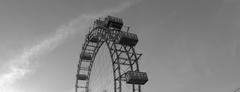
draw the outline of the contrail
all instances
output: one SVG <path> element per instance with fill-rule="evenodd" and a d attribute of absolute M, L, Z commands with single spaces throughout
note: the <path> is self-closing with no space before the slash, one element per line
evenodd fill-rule
<path fill-rule="evenodd" d="M 47 51 L 52 50 L 58 46 L 60 44 L 70 35 L 72 35 L 78 33 L 82 33 L 87 30 L 88 26 L 90 25 L 90 21 L 98 17 L 105 16 L 111 14 L 117 13 L 126 9 L 131 6 L 133 2 L 128 2 L 130 1 L 122 3 L 119 7 L 114 8 L 110 8 L 99 12 L 100 13 L 84 14 L 82 15 L 72 21 L 71 21 L 66 25 L 62 26 L 57 30 L 56 31 L 55 35 L 44 40 L 38 43 L 30 48 L 26 49 L 20 54 L 14 57 L 11 60 L 7 61 L 6 68 L 7 66 L 7 71 L 5 71 L 5 73 L 0 74 L 0 92 L 12 92 L 11 89 L 11 85 L 12 85 L 17 82 L 17 80 L 24 78 L 25 76 L 35 70 L 36 67 L 32 67 L 34 62 L 39 56 L 40 55 L 45 54 Z M 18 92 L 19 91 L 14 91 L 14 92 Z"/>

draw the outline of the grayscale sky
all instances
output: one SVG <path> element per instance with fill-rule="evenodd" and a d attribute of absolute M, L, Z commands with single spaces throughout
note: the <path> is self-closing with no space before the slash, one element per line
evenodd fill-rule
<path fill-rule="evenodd" d="M 139 40 L 136 50 L 143 54 L 140 61 L 141 71 L 146 71 L 150 80 L 142 88 L 143 92 L 232 92 L 240 86 L 240 23 L 240 0 L 0 0 L 0 92 L 73 92 L 75 81 L 75 75 L 80 52 L 88 27 L 91 26 L 92 18 L 108 14 L 120 17 L 124 19 L 124 23 L 131 26 L 131 32 L 138 34 Z M 101 92 L 106 87 L 112 87 L 106 83 L 111 77 L 111 67 L 109 54 L 106 47 L 103 46 L 97 57 L 97 61 L 94 66 L 93 77 L 95 84 L 93 89 Z"/>

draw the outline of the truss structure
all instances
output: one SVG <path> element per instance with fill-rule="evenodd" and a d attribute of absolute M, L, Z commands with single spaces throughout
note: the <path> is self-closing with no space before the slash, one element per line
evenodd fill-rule
<path fill-rule="evenodd" d="M 80 56 L 79 62 L 77 66 L 76 82 L 75 87 L 75 91 L 77 92 L 81 92 L 78 90 L 84 90 L 85 92 L 89 92 L 89 86 L 92 68 L 97 54 L 102 45 L 105 44 L 108 48 L 110 55 L 112 63 L 113 76 L 114 84 L 114 92 L 123 92 L 122 89 L 123 89 L 122 85 L 131 85 L 132 92 L 141 92 L 141 85 L 143 84 L 127 84 L 126 81 L 127 81 L 126 74 L 129 70 L 130 71 L 140 72 L 138 62 L 142 54 L 136 52 L 134 48 L 135 44 L 128 44 L 133 42 L 131 40 L 129 43 L 129 39 L 124 39 L 128 42 L 124 42 L 127 44 L 121 44 L 119 43 L 120 37 L 123 32 L 125 32 L 118 28 L 117 29 L 118 25 L 112 26 L 114 27 L 109 27 L 109 25 L 106 26 L 106 24 L 105 20 L 101 19 L 97 19 L 94 21 L 94 25 L 90 28 L 89 32 L 86 36 L 85 42 L 84 42 Z M 127 28 L 127 32 L 128 34 L 129 27 Z"/>

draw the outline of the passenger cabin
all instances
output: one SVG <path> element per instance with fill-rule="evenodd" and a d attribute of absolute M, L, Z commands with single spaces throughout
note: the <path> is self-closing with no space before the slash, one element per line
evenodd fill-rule
<path fill-rule="evenodd" d="M 99 26 L 104 26 L 104 24 L 105 24 L 103 20 L 99 19 L 97 19 L 94 21 L 94 25 Z"/>
<path fill-rule="evenodd" d="M 130 46 L 131 47 L 136 46 L 137 42 L 138 42 L 138 38 L 137 35 L 132 33 L 126 32 L 122 31 L 124 32 L 121 32 L 117 41 L 116 41 L 118 44 Z"/>
<path fill-rule="evenodd" d="M 89 39 L 90 42 L 94 42 L 95 43 L 99 42 L 99 38 L 95 36 L 91 37 Z"/>
<path fill-rule="evenodd" d="M 86 35 L 87 39 L 91 42 L 92 42 L 96 43 L 100 41 L 99 39 L 99 35 L 96 34 L 98 33 L 91 33 L 90 35 L 90 33 Z"/>
<path fill-rule="evenodd" d="M 94 42 L 95 43 L 99 42 L 99 36 L 95 35 L 97 34 L 91 34 L 93 35 L 88 35 L 88 39 L 90 42 Z"/>
<path fill-rule="evenodd" d="M 92 57 L 90 53 L 88 53 L 84 52 L 86 53 L 81 53 L 80 58 L 84 60 L 92 60 Z"/>
<path fill-rule="evenodd" d="M 126 83 L 131 84 L 137 84 L 144 85 L 148 80 L 147 73 L 145 72 L 140 72 L 132 71 L 128 71 L 126 74 Z"/>
<path fill-rule="evenodd" d="M 88 76 L 83 74 L 77 74 L 76 78 L 77 76 L 77 80 L 88 80 Z"/>
<path fill-rule="evenodd" d="M 119 18 L 111 16 L 107 16 L 105 19 L 105 26 L 108 28 L 112 28 L 117 30 L 120 31 L 123 25 L 123 20 Z"/>

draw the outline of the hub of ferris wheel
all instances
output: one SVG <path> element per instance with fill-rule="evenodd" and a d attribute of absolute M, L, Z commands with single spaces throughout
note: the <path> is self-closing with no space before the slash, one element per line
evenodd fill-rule
<path fill-rule="evenodd" d="M 81 89 L 85 91 L 85 92 L 89 92 L 89 85 L 91 72 L 95 58 L 100 48 L 105 42 L 109 50 L 112 63 L 114 86 L 114 92 L 122 92 L 123 88 L 122 85 L 132 85 L 132 91 L 130 92 L 141 92 L 141 85 L 144 85 L 148 80 L 147 73 L 145 72 L 140 72 L 138 62 L 142 54 L 137 53 L 134 48 L 137 44 L 138 42 L 138 38 L 136 34 L 132 33 L 129 32 L 129 27 L 124 25 L 123 20 L 119 18 L 113 16 L 109 16 L 101 18 L 95 20 L 92 27 L 90 28 L 89 32 L 86 36 L 85 42 L 84 42 L 80 56 L 79 63 L 77 67 L 76 82 L 75 86 L 76 92 Z"/>

